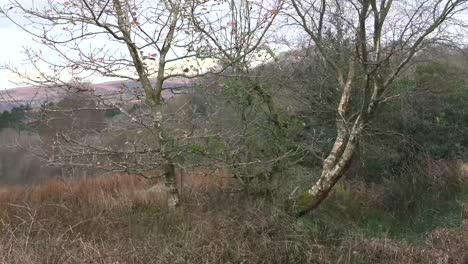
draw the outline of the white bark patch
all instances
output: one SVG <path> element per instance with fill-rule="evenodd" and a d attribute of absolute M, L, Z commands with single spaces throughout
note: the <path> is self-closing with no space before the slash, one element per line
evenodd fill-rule
<path fill-rule="evenodd" d="M 459 168 L 460 172 L 463 177 L 468 178 L 468 162 L 461 162 L 459 166 Z"/>
<path fill-rule="evenodd" d="M 154 118 L 157 123 L 160 123 L 161 122 L 163 117 L 162 118 L 162 113 L 161 111 L 157 111 Z"/>

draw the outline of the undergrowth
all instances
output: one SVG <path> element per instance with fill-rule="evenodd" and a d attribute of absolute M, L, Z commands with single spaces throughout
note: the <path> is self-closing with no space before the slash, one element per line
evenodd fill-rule
<path fill-rule="evenodd" d="M 0 189 L 0 263 L 357 263 L 466 263 L 468 259 L 468 227 L 464 222 L 464 211 L 468 189 L 461 175 L 446 177 L 454 171 L 441 169 L 437 174 L 421 173 L 417 170 L 401 170 L 415 177 L 431 177 L 415 181 L 419 186 L 401 186 L 407 178 L 400 178 L 400 183 L 382 185 L 366 183 L 359 181 L 342 181 L 325 204 L 311 215 L 296 220 L 266 199 L 250 199 L 240 192 L 233 193 L 214 188 L 193 192 L 187 189 L 183 194 L 181 206 L 174 210 L 168 210 L 164 205 L 164 195 L 152 183 L 134 176 L 117 175 L 78 180 L 53 180 L 31 187 L 10 187 Z M 401 201 L 397 198 L 414 197 L 418 202 L 408 206 L 395 206 Z M 431 196 L 421 191 L 437 183 L 438 188 L 430 190 Z"/>

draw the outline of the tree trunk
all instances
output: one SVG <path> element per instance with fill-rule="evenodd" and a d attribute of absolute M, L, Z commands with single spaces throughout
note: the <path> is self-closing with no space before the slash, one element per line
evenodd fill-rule
<path fill-rule="evenodd" d="M 345 174 L 351 163 L 358 144 L 358 140 L 363 127 L 363 124 L 358 117 L 353 126 L 353 128 L 349 131 L 345 129 L 340 130 L 334 143 L 332 150 L 326 159 L 325 159 L 320 177 L 316 183 L 305 193 L 299 197 L 298 205 L 298 211 L 297 216 L 300 217 L 317 208 L 328 196 L 330 192 L 341 177 Z"/>
<path fill-rule="evenodd" d="M 168 162 L 165 166 L 164 168 L 165 174 L 165 184 L 167 191 L 167 204 L 168 208 L 175 208 L 179 203 L 179 194 L 176 183 L 176 176 L 175 167 L 173 163 Z"/>
<path fill-rule="evenodd" d="M 169 208 L 173 208 L 179 204 L 178 193 L 176 186 L 175 167 L 165 148 L 168 141 L 162 124 L 163 120 L 162 111 L 162 97 L 161 97 L 164 81 L 166 60 L 166 56 L 170 50 L 173 41 L 177 23 L 179 18 L 180 7 L 181 1 L 176 1 L 170 11 L 171 20 L 168 32 L 161 50 L 158 65 L 158 73 L 155 86 L 153 86 L 148 75 L 147 68 L 141 56 L 141 51 L 132 38 L 131 32 L 124 9 L 120 0 L 113 0 L 117 16 L 118 24 L 123 36 L 122 37 L 126 44 L 130 54 L 144 91 L 145 93 L 146 101 L 151 108 L 154 122 L 154 126 L 156 137 L 160 146 L 162 159 L 164 160 L 163 167 L 167 190 L 167 204 Z"/>
<path fill-rule="evenodd" d="M 167 195 L 167 204 L 168 208 L 175 208 L 179 203 L 179 194 L 176 183 L 176 177 L 175 166 L 171 158 L 168 154 L 166 149 L 168 141 L 167 136 L 162 125 L 163 120 L 162 119 L 162 102 L 158 101 L 154 102 L 153 108 L 154 128 L 157 135 L 157 139 L 159 144 L 161 155 L 164 161 L 163 170 Z"/>

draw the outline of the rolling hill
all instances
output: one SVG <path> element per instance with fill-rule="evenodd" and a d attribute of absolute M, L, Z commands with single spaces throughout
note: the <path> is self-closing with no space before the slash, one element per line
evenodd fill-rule
<path fill-rule="evenodd" d="M 86 88 L 77 90 L 66 87 L 34 86 L 19 87 L 5 90 L 0 90 L 0 112 L 9 111 L 15 107 L 23 105 L 29 105 L 34 108 L 49 102 L 58 102 L 71 92 L 77 92 L 81 90 L 88 90 L 92 89 L 94 94 L 110 96 L 119 95 L 123 93 L 132 94 L 142 94 L 141 88 L 138 82 L 126 80 L 120 80 L 94 84 Z M 163 93 L 163 98 L 169 98 L 176 94 L 175 90 L 186 89 L 192 87 L 194 82 L 194 79 L 177 78 L 173 78 L 166 81 Z"/>

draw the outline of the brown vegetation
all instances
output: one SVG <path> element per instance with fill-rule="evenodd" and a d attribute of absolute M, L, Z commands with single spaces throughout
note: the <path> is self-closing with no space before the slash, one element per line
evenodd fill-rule
<path fill-rule="evenodd" d="M 201 191 L 213 188 L 219 189 L 232 188 L 235 184 L 234 178 L 227 169 L 217 168 L 208 169 L 200 168 L 194 168 L 190 169 L 180 169 L 176 175 L 177 186 L 179 191 L 189 190 L 187 191 L 196 190 Z"/>
<path fill-rule="evenodd" d="M 1 232 L 0 243 L 0 263 L 217 263 L 467 263 L 468 255 L 465 250 L 468 246 L 468 226 L 453 228 L 438 228 L 427 235 L 422 244 L 413 244 L 399 240 L 370 238 L 356 233 L 337 245 L 330 245 L 316 237 L 305 222 L 293 220 L 283 213 L 258 202 L 254 203 L 241 194 L 221 192 L 214 187 L 208 192 L 185 192 L 179 209 L 167 211 L 165 201 L 155 189 L 154 184 L 140 177 L 125 175 L 110 175 L 90 179 L 68 180 L 52 179 L 34 187 L 9 187 L 0 189 Z"/>

